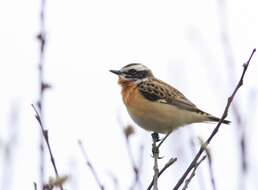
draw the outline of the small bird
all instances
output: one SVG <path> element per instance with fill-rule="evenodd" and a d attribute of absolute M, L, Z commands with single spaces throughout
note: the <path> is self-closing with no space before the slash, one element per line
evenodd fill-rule
<path fill-rule="evenodd" d="M 192 123 L 211 122 L 217 122 L 221 119 L 201 110 L 184 96 L 181 92 L 168 84 L 154 77 L 151 70 L 142 64 L 138 63 L 131 63 L 118 70 L 111 70 L 109 71 L 119 76 L 118 82 L 122 88 L 122 97 L 124 104 L 125 104 L 129 114 L 135 123 L 147 131 L 152 131 L 158 133 L 163 133 L 167 134 L 178 128 Z M 225 119 L 222 123 L 228 124 L 231 122 Z"/>

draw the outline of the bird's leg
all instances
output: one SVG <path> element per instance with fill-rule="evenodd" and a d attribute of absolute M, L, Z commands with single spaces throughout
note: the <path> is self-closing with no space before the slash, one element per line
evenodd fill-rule
<path fill-rule="evenodd" d="M 157 156 L 158 159 L 159 157 L 159 147 L 157 146 L 157 142 L 160 141 L 159 134 L 155 132 L 151 134 L 152 136 L 153 144 L 152 145 L 152 149 L 153 157 Z"/>

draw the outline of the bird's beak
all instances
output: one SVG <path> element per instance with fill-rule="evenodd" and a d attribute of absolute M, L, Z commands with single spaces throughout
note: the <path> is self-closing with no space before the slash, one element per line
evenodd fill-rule
<path fill-rule="evenodd" d="M 117 70 L 111 70 L 109 71 L 117 75 L 121 75 L 122 74 L 121 71 Z"/>

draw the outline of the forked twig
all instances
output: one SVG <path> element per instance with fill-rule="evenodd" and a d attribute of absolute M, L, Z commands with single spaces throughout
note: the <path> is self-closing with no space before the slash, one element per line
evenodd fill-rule
<path fill-rule="evenodd" d="M 165 173 L 166 168 L 167 169 L 177 161 L 177 158 L 171 158 L 164 166 L 159 172 L 158 175 L 159 178 L 160 176 L 164 171 Z M 151 190 L 152 187 L 154 183 L 154 177 L 153 179 L 147 189 L 147 190 Z"/>
<path fill-rule="evenodd" d="M 247 62 L 243 64 L 243 71 L 239 81 L 234 90 L 232 94 L 228 99 L 228 101 L 223 113 L 223 114 L 220 120 L 215 128 L 212 132 L 208 139 L 205 141 L 205 145 L 207 146 L 218 131 L 222 123 L 227 116 L 228 114 L 228 110 L 236 94 L 239 89 L 243 84 L 243 80 L 246 72 L 248 68 L 250 62 L 253 56 L 256 51 L 254 48 Z M 201 155 L 205 149 L 204 146 L 201 146 L 198 152 L 186 170 L 173 189 L 173 190 L 177 190 L 182 184 L 185 180 L 188 175 L 194 167 L 196 164 Z"/>

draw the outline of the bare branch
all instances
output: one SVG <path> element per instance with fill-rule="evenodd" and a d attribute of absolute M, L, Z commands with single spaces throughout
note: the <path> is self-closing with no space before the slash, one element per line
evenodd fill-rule
<path fill-rule="evenodd" d="M 212 187 L 213 190 L 216 190 L 216 187 L 214 175 L 212 164 L 212 159 L 209 149 L 204 150 L 206 151 L 206 154 L 208 158 L 209 172 L 211 181 Z"/>
<path fill-rule="evenodd" d="M 35 116 L 38 122 L 41 129 L 41 131 L 47 145 L 47 146 L 49 153 L 51 161 L 52 164 L 55 172 L 56 177 L 59 177 L 58 171 L 56 165 L 56 164 L 51 148 L 49 141 L 48 135 L 48 131 L 44 129 L 43 124 L 42 126 L 42 121 L 38 111 L 37 110 L 33 104 L 32 105 L 32 106 L 36 114 Z M 61 186 L 60 184 L 60 189 L 63 190 L 62 184 Z"/>
<path fill-rule="evenodd" d="M 41 120 L 41 124 L 39 125 L 43 126 L 42 120 L 44 120 L 43 113 L 44 93 L 46 89 L 50 88 L 50 84 L 45 83 L 44 78 L 44 71 L 45 57 L 46 41 L 47 43 L 46 36 L 45 16 L 46 10 L 46 0 L 38 0 L 40 1 L 39 20 L 39 32 L 37 35 L 37 39 L 39 43 L 39 51 L 38 72 L 39 92 L 39 96 L 37 102 L 38 109 L 42 119 Z M 40 180 L 39 184 L 41 184 L 41 189 L 45 188 L 44 187 L 45 167 L 45 157 L 44 138 L 41 134 L 40 136 L 39 143 L 39 147 L 40 153 L 39 151 L 40 165 Z"/>
<path fill-rule="evenodd" d="M 160 177 L 160 176 L 164 171 L 165 173 L 166 168 L 167 169 L 177 161 L 177 158 L 171 158 L 164 166 L 159 172 L 158 177 Z M 151 190 L 152 185 L 153 187 L 154 180 L 155 179 L 153 179 L 147 189 L 147 190 Z"/>
<path fill-rule="evenodd" d="M 139 160 L 138 167 L 136 164 L 133 159 L 133 157 L 131 154 L 130 158 L 131 156 L 131 161 L 135 176 L 135 178 L 130 188 L 132 190 L 134 190 L 137 184 L 138 184 L 139 188 L 139 189 L 143 189 L 142 186 L 141 180 L 140 179 L 140 175 L 142 163 L 143 157 L 143 145 L 141 145 L 139 151 Z M 129 149 L 131 149 L 131 145 L 129 148 L 128 146 L 128 154 L 130 151 L 132 155 L 132 151 L 130 150 Z"/>
<path fill-rule="evenodd" d="M 218 9 L 218 16 L 220 25 L 221 35 L 222 44 L 225 60 L 227 64 L 227 69 L 229 76 L 228 74 L 231 83 L 236 78 L 235 73 L 235 60 L 233 54 L 233 50 L 232 45 L 230 41 L 230 36 L 228 28 L 227 15 L 226 3 L 222 0 L 217 0 Z M 240 153 L 241 157 L 240 157 L 242 173 L 244 174 L 247 172 L 248 162 L 247 164 L 246 149 L 246 143 L 245 124 L 242 117 L 240 106 L 237 102 L 233 102 L 232 105 L 232 112 L 236 120 L 236 129 L 239 134 L 238 138 L 239 142 Z M 245 180 L 241 179 L 243 180 L 240 180 L 239 189 L 243 189 L 241 184 Z"/>
<path fill-rule="evenodd" d="M 130 188 L 132 190 L 136 188 L 134 187 L 138 184 L 140 189 L 142 189 L 142 182 L 141 184 L 139 173 L 140 175 L 140 168 L 139 170 L 140 164 L 138 167 L 135 161 L 133 154 L 132 149 L 130 142 L 130 138 L 135 132 L 132 126 L 130 125 L 125 126 L 127 127 L 121 127 L 123 128 L 123 132 L 125 139 L 126 143 L 126 147 L 131 164 L 133 172 L 134 172 L 134 180 Z M 140 159 L 142 159 L 142 152 L 143 150 L 140 146 Z"/>
<path fill-rule="evenodd" d="M 228 110 L 236 94 L 239 89 L 243 84 L 243 80 L 246 72 L 248 68 L 250 62 L 256 50 L 254 48 L 247 62 L 243 64 L 243 71 L 239 81 L 234 90 L 232 94 L 228 99 L 228 101 L 223 113 L 223 114 L 220 120 L 215 128 L 212 132 L 208 139 L 205 142 L 206 146 L 207 146 L 218 131 L 222 123 L 227 116 L 228 114 Z M 189 174 L 196 164 L 201 155 L 205 149 L 202 145 L 201 147 L 189 166 L 184 173 L 177 183 L 173 189 L 176 190 L 180 187 L 186 178 L 188 174 Z"/>
<path fill-rule="evenodd" d="M 144 154 L 143 156 L 144 150 L 144 145 L 140 145 L 139 152 L 138 165 L 138 170 L 141 170 L 143 163 L 143 158 Z"/>
<path fill-rule="evenodd" d="M 33 182 L 34 190 L 37 190 L 37 183 L 35 182 Z"/>
<path fill-rule="evenodd" d="M 160 175 L 168 168 L 178 159 L 176 158 L 171 158 L 165 165 L 161 170 L 162 171 L 159 171 L 158 164 L 158 159 L 160 159 L 159 154 L 159 149 L 160 147 L 168 137 L 171 133 L 172 131 L 168 133 L 167 133 L 165 137 L 161 140 L 160 141 L 159 137 L 158 133 L 152 133 L 153 144 L 152 145 L 152 150 L 154 161 L 154 168 L 153 166 L 154 171 L 154 175 L 152 180 L 149 186 L 148 186 L 147 190 L 150 190 L 154 185 L 154 190 L 156 190 L 158 187 L 157 182 Z M 155 144 L 159 141 L 158 145 Z"/>
<path fill-rule="evenodd" d="M 159 176 L 168 168 L 177 161 L 177 158 L 171 158 L 164 166 L 160 171 L 158 176 Z"/>
<path fill-rule="evenodd" d="M 84 157 L 86 163 L 94 177 L 100 189 L 103 190 L 105 189 L 99 178 L 95 169 L 90 161 L 85 149 L 83 145 L 81 140 L 78 140 L 78 144 Z"/>
<path fill-rule="evenodd" d="M 158 184 L 159 170 L 158 166 L 159 152 L 159 148 L 158 148 L 156 143 L 159 141 L 159 137 L 158 133 L 152 133 L 152 138 L 153 142 L 152 147 L 152 151 L 154 160 L 154 164 L 153 171 L 154 169 L 153 184 L 153 188 L 154 190 L 158 190 Z M 164 143 L 164 140 L 163 141 Z"/>
<path fill-rule="evenodd" d="M 204 149 L 206 153 L 207 159 L 208 157 L 208 161 L 209 171 L 210 177 L 212 188 L 214 190 L 216 190 L 216 186 L 215 183 L 214 174 L 212 166 L 212 159 L 211 155 L 210 150 L 205 144 L 201 138 L 199 138 L 200 141 L 202 146 L 204 146 Z"/>

